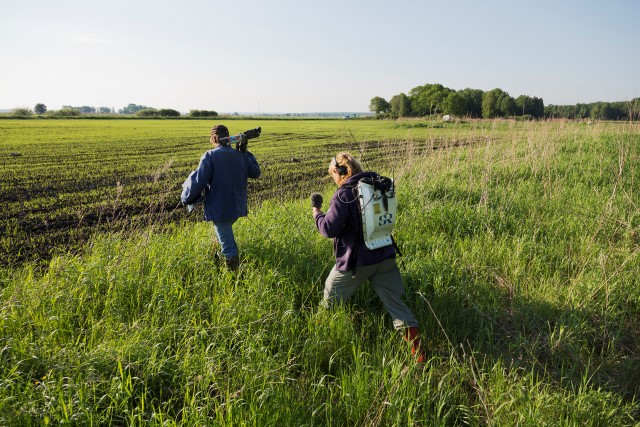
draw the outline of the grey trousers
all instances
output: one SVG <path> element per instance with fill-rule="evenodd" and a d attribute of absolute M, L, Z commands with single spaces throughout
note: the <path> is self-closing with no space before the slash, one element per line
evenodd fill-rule
<path fill-rule="evenodd" d="M 334 304 L 343 302 L 350 298 L 364 281 L 368 279 L 372 287 L 391 316 L 393 320 L 394 327 L 399 330 L 409 327 L 418 327 L 418 322 L 411 311 L 402 300 L 405 290 L 401 275 L 398 269 L 395 259 L 391 258 L 377 264 L 365 266 L 357 266 L 356 275 L 353 279 L 351 271 L 337 271 L 335 264 L 325 282 L 323 304 L 328 307 Z"/>

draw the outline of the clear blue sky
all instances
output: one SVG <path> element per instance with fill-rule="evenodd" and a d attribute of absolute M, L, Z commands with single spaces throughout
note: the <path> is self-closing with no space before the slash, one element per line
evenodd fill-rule
<path fill-rule="evenodd" d="M 0 108 L 31 107 L 40 102 L 55 110 L 64 105 L 122 108 L 130 103 L 177 110 L 208 109 L 224 112 L 367 112 L 370 99 L 376 95 L 387 99 L 425 83 L 439 83 L 456 91 L 468 87 L 487 91 L 498 87 L 515 97 L 525 95 L 543 98 L 545 105 L 629 100 L 640 95 L 640 0 L 540 0 L 535 2 L 491 0 L 434 1 L 430 0 L 324 0 L 318 1 L 260 0 L 0 0 Z"/>

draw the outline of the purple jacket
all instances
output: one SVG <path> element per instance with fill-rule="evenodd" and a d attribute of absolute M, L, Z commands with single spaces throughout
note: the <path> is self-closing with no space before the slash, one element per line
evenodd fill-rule
<path fill-rule="evenodd" d="M 316 215 L 314 219 L 321 236 L 334 239 L 334 253 L 336 260 L 336 267 L 338 271 L 349 271 L 355 266 L 359 266 L 376 264 L 390 258 L 394 258 L 396 254 L 394 246 L 388 246 L 372 250 L 365 247 L 361 229 L 361 215 L 359 211 L 359 206 L 355 192 L 355 187 L 359 180 L 365 177 L 377 177 L 376 172 L 362 172 L 349 177 L 333 195 L 327 212 Z"/>

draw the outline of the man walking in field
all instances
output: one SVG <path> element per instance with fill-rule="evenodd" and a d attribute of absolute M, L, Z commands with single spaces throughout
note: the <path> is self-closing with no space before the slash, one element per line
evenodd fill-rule
<path fill-rule="evenodd" d="M 227 144 L 221 144 L 220 139 L 230 136 L 226 125 L 217 125 L 212 128 L 210 140 L 214 148 L 204 153 L 196 170 L 192 172 L 182 185 L 183 189 L 181 196 L 182 203 L 187 205 L 197 202 L 204 191 L 204 212 L 205 220 L 213 222 L 214 227 L 226 265 L 231 270 L 236 270 L 239 266 L 239 252 L 234 238 L 233 225 L 238 218 L 248 215 L 247 188 L 248 178 L 259 178 L 261 171 L 256 159 L 247 149 L 246 141 L 236 149 Z"/>

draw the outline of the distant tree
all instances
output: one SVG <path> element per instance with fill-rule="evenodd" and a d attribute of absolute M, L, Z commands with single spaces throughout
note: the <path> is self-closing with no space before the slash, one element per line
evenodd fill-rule
<path fill-rule="evenodd" d="M 466 115 L 473 117 L 482 117 L 482 103 L 484 91 L 476 89 L 467 88 L 457 92 L 466 102 Z"/>
<path fill-rule="evenodd" d="M 529 115 L 536 118 L 540 118 L 544 116 L 544 104 L 542 99 L 535 97 L 531 97 L 524 95 L 522 95 L 515 99 L 515 115 Z"/>
<path fill-rule="evenodd" d="M 553 118 L 557 116 L 556 107 L 555 105 L 551 104 L 546 106 L 545 107 L 545 115 L 544 113 L 545 118 Z"/>
<path fill-rule="evenodd" d="M 137 111 L 148 108 L 148 107 L 142 105 L 138 105 L 130 103 L 125 107 L 124 108 L 119 110 L 120 115 L 121 114 L 135 114 Z"/>
<path fill-rule="evenodd" d="M 606 120 L 626 120 L 629 116 L 629 112 L 627 104 L 623 102 L 606 102 L 608 103 L 601 103 L 606 105 L 601 108 L 603 114 Z"/>
<path fill-rule="evenodd" d="M 72 107 L 68 106 L 63 106 L 63 108 L 53 113 L 55 116 L 66 117 L 75 117 L 80 115 L 81 113 L 79 109 L 77 108 Z"/>
<path fill-rule="evenodd" d="M 142 109 L 138 109 L 134 114 L 139 117 L 154 117 L 159 115 L 159 111 L 153 108 L 144 108 Z"/>
<path fill-rule="evenodd" d="M 440 113 L 444 111 L 444 101 L 448 95 L 452 90 L 440 84 L 428 84 L 411 89 L 409 95 L 414 115 L 421 116 Z"/>
<path fill-rule="evenodd" d="M 217 117 L 218 115 L 219 114 L 215 111 L 211 110 L 190 110 L 189 115 L 191 117 Z"/>
<path fill-rule="evenodd" d="M 634 98 L 629 102 L 628 107 L 628 116 L 630 120 L 639 120 L 640 118 L 640 98 Z"/>
<path fill-rule="evenodd" d="M 444 108 L 443 113 L 455 116 L 462 116 L 466 115 L 467 111 L 467 107 L 466 100 L 459 94 L 455 92 L 452 92 L 448 94 L 443 103 Z"/>
<path fill-rule="evenodd" d="M 499 109 L 503 116 L 511 116 L 515 114 L 515 103 L 514 99 L 505 92 L 504 92 L 502 96 L 500 97 L 499 102 Z"/>
<path fill-rule="evenodd" d="M 607 114 L 605 103 L 601 102 L 597 102 L 597 103 L 592 104 L 591 113 L 591 118 L 594 119 L 602 119 L 600 120 L 606 119 L 606 112 Z"/>
<path fill-rule="evenodd" d="M 533 96 L 532 101 L 533 105 L 532 106 L 531 115 L 536 118 L 540 118 L 544 117 L 544 102 L 542 98 L 534 97 Z"/>
<path fill-rule="evenodd" d="M 426 91 L 423 86 L 419 86 L 414 88 L 410 90 L 408 96 L 411 102 L 411 107 L 412 115 L 419 116 L 425 116 L 429 114 L 430 110 L 430 103 L 426 94 Z"/>
<path fill-rule="evenodd" d="M 630 102 L 598 102 L 587 104 L 565 105 L 551 105 L 544 107 L 544 113 L 546 117 L 553 118 L 580 119 L 579 120 L 588 118 L 600 120 L 627 120 L 637 117 L 640 100 L 637 99 Z"/>
<path fill-rule="evenodd" d="M 383 97 L 376 96 L 370 100 L 369 111 L 379 115 L 388 113 L 390 108 L 389 104 Z"/>
<path fill-rule="evenodd" d="M 113 109 L 109 107 L 99 107 L 97 110 L 98 113 L 101 114 L 109 114 L 113 113 Z"/>
<path fill-rule="evenodd" d="M 158 111 L 158 115 L 161 117 L 180 117 L 180 112 L 174 109 L 161 109 L 159 110 Z"/>
<path fill-rule="evenodd" d="M 530 114 L 531 106 L 530 107 L 531 102 L 531 98 L 525 95 L 521 95 L 515 99 L 515 102 L 516 114 L 524 116 L 525 115 Z"/>
<path fill-rule="evenodd" d="M 515 114 L 515 101 L 509 94 L 498 88 L 492 90 L 483 94 L 482 110 L 484 118 L 492 118 L 511 115 Z"/>
<path fill-rule="evenodd" d="M 15 108 L 12 110 L 12 114 L 16 116 L 29 116 L 33 114 L 33 112 L 31 109 L 24 107 Z"/>
<path fill-rule="evenodd" d="M 609 103 L 611 108 L 608 119 L 611 120 L 626 120 L 628 117 L 628 111 L 624 103 L 620 102 Z"/>
<path fill-rule="evenodd" d="M 394 96 L 390 99 L 389 104 L 390 108 L 389 109 L 391 116 L 395 118 L 402 117 L 408 117 L 412 115 L 411 101 L 404 92 Z"/>
<path fill-rule="evenodd" d="M 576 113 L 577 109 L 575 105 L 550 105 L 548 109 L 545 107 L 545 116 L 552 118 L 563 118 L 572 119 L 576 117 Z"/>
<path fill-rule="evenodd" d="M 590 108 L 588 104 L 583 104 L 579 103 L 575 105 L 575 118 L 578 119 L 585 119 L 589 117 L 590 115 Z"/>
<path fill-rule="evenodd" d="M 46 105 L 42 103 L 39 103 L 35 105 L 34 110 L 35 113 L 40 115 L 46 113 L 47 109 Z"/>
<path fill-rule="evenodd" d="M 76 110 L 81 114 L 92 114 L 96 112 L 96 111 L 95 107 L 89 106 L 83 106 L 79 107 L 66 105 L 63 105 L 62 109 L 64 110 L 65 109 Z"/>
<path fill-rule="evenodd" d="M 482 118 L 493 118 L 499 116 L 499 109 L 498 104 L 500 97 L 501 90 L 496 88 L 483 94 L 482 107 Z"/>

